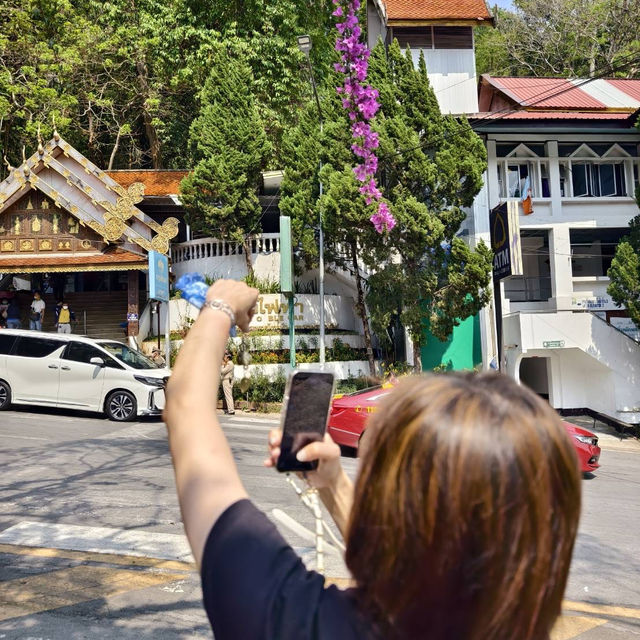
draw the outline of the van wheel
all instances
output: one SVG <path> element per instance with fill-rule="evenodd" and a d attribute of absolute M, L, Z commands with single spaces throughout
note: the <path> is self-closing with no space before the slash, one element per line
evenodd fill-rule
<path fill-rule="evenodd" d="M 0 411 L 9 409 L 11 402 L 11 389 L 8 383 L 0 380 Z"/>
<path fill-rule="evenodd" d="M 135 396 L 129 392 L 121 390 L 111 393 L 108 397 L 105 404 L 105 413 L 110 420 L 123 422 L 133 420 L 137 414 L 137 404 Z"/>

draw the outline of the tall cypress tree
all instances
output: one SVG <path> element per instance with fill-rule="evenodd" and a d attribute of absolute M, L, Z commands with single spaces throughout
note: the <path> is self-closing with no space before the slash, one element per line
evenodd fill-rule
<path fill-rule="evenodd" d="M 258 194 L 262 171 L 266 168 L 270 152 L 270 147 L 253 94 L 254 79 L 249 65 L 222 44 L 212 58 L 212 68 L 200 95 L 200 112 L 190 129 L 190 143 L 194 161 L 194 170 L 182 182 L 182 198 L 189 223 L 196 233 L 228 238 L 242 243 L 248 274 L 253 275 L 249 236 L 259 230 L 261 210 Z"/>
<path fill-rule="evenodd" d="M 471 206 L 482 185 L 482 175 L 486 167 L 486 153 L 482 142 L 465 120 L 442 115 L 428 79 L 426 65 L 422 54 L 415 68 L 409 51 L 403 53 L 396 41 L 386 50 L 379 44 L 374 51 L 371 66 L 371 82 L 382 90 L 384 116 L 378 119 L 380 138 L 380 172 L 385 194 L 397 223 L 387 239 L 394 259 L 383 262 L 369 280 L 368 302 L 374 327 L 381 337 L 396 315 L 408 331 L 414 346 L 414 362 L 420 367 L 420 349 L 425 343 L 425 328 L 444 341 L 460 321 L 476 313 L 487 303 L 492 253 L 482 241 L 474 249 L 457 236 L 466 215 L 463 208 Z"/>

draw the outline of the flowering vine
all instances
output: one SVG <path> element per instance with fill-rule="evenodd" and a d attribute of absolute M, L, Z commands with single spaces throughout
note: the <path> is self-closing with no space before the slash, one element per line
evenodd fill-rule
<path fill-rule="evenodd" d="M 368 47 L 361 40 L 362 33 L 357 14 L 361 6 L 361 0 L 332 0 L 336 7 L 332 15 L 343 20 L 335 25 L 338 32 L 335 48 L 341 55 L 341 62 L 335 65 L 336 71 L 344 75 L 344 83 L 336 89 L 342 100 L 342 105 L 347 111 L 352 124 L 351 130 L 355 141 L 351 147 L 352 151 L 361 160 L 354 170 L 355 177 L 362 185 L 359 190 L 368 205 L 377 202 L 377 209 L 370 219 L 379 234 L 392 229 L 396 222 L 376 183 L 375 175 L 378 167 L 378 160 L 375 150 L 379 145 L 379 135 L 372 130 L 370 122 L 379 110 L 378 91 L 366 83 L 370 53 Z"/>

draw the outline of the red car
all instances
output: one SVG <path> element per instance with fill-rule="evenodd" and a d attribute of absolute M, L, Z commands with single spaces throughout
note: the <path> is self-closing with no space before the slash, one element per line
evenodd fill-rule
<path fill-rule="evenodd" d="M 343 447 L 354 450 L 358 448 L 360 437 L 365 429 L 368 418 L 376 410 L 376 406 L 380 399 L 389 394 L 395 385 L 391 382 L 386 384 L 345 395 L 338 395 L 334 397 L 329 415 L 328 430 L 334 441 Z M 601 450 L 598 444 L 598 437 L 589 431 L 567 422 L 562 422 L 571 438 L 579 458 L 582 472 L 591 472 L 598 468 Z"/>

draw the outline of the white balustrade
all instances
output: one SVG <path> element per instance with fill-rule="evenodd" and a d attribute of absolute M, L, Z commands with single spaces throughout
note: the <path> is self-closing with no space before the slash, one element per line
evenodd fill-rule
<path fill-rule="evenodd" d="M 242 243 L 210 238 L 203 238 L 173 245 L 171 250 L 172 260 L 174 264 L 190 261 L 231 256 L 242 255 L 244 250 Z M 252 255 L 268 254 L 279 252 L 280 244 L 280 238 L 278 233 L 267 233 L 253 236 L 249 239 Z"/>

